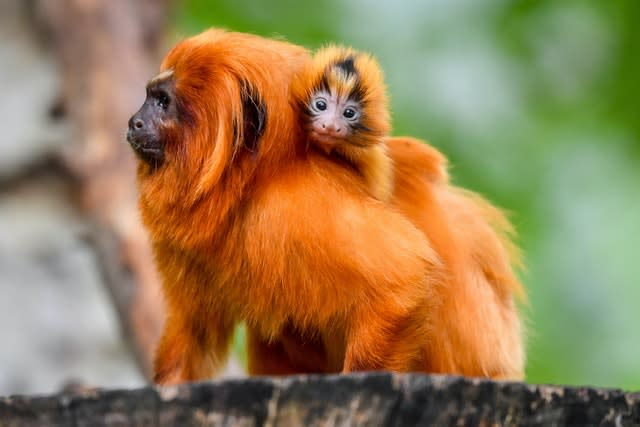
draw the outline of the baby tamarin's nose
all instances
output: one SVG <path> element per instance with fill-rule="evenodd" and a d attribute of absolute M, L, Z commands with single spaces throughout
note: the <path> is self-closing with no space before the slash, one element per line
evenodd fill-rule
<path fill-rule="evenodd" d="M 323 123 L 322 125 L 323 129 L 324 129 L 329 132 L 336 133 L 340 132 L 340 130 L 341 128 L 337 126 L 333 123 Z"/>

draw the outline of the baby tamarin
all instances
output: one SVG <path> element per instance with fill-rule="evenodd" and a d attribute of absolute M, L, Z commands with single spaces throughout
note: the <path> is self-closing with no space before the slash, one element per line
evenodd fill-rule
<path fill-rule="evenodd" d="M 321 49 L 315 54 L 313 60 L 295 80 L 292 85 L 295 100 L 302 111 L 309 142 L 329 154 L 335 153 L 355 167 L 357 171 L 363 175 L 369 191 L 376 198 L 383 201 L 388 201 L 393 190 L 393 179 L 392 162 L 387 153 L 387 148 L 384 140 L 390 130 L 390 120 L 382 72 L 379 65 L 372 56 L 346 47 L 330 46 Z"/>

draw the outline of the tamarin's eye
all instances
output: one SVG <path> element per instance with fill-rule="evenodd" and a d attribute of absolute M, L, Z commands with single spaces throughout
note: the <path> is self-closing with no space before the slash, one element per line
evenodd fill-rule
<path fill-rule="evenodd" d="M 343 116 L 348 119 L 353 119 L 356 115 L 356 111 L 352 108 L 346 108 L 343 112 Z"/>
<path fill-rule="evenodd" d="M 170 100 L 169 95 L 163 92 L 160 92 L 157 97 L 157 101 L 156 101 L 158 106 L 165 110 L 167 109 L 170 103 Z"/>
<path fill-rule="evenodd" d="M 322 100 L 316 100 L 314 105 L 317 110 L 322 111 L 326 110 L 327 106 L 326 102 Z"/>

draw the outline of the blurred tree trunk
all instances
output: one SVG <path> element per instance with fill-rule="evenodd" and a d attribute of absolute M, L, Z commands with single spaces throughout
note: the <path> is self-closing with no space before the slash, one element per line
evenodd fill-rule
<path fill-rule="evenodd" d="M 128 119 L 143 102 L 145 82 L 155 74 L 159 61 L 158 50 L 163 32 L 168 4 L 167 0 L 41 0 L 32 3 L 35 14 L 46 33 L 59 61 L 63 83 L 61 106 L 73 128 L 73 141 L 69 141 L 62 157 L 65 165 L 79 181 L 84 208 L 95 224 L 95 242 L 105 280 L 116 306 L 124 332 L 144 373 L 149 377 L 152 365 L 153 350 L 162 325 L 163 311 L 159 282 L 153 263 L 149 242 L 138 215 L 135 181 L 135 164 L 133 155 L 125 140 Z"/>

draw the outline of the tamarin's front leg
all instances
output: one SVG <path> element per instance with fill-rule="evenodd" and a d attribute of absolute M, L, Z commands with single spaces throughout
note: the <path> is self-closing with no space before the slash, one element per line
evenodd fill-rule
<path fill-rule="evenodd" d="M 170 313 L 165 322 L 165 327 L 155 354 L 154 373 L 154 382 L 161 385 L 166 385 L 209 378 L 219 370 L 226 361 L 234 324 L 223 316 L 215 313 L 209 313 L 205 316 L 196 316 L 193 311 L 184 309 L 180 312 Z"/>
<path fill-rule="evenodd" d="M 427 341 L 426 319 L 417 319 L 417 312 L 407 313 L 394 313 L 386 307 L 380 306 L 366 309 L 354 316 L 348 327 L 345 358 L 342 373 L 356 371 L 385 370 L 399 372 L 407 372 L 415 369 Z"/>

